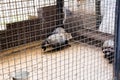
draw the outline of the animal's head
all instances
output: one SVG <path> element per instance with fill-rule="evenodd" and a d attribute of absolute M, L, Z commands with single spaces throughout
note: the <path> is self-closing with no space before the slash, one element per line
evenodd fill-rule
<path fill-rule="evenodd" d="M 41 48 L 45 51 L 48 44 L 49 44 L 47 40 L 44 40 L 41 45 Z"/>
<path fill-rule="evenodd" d="M 71 33 L 65 33 L 66 38 L 67 40 L 71 40 L 72 38 L 72 37 Z"/>
<path fill-rule="evenodd" d="M 114 40 L 112 39 L 108 40 L 106 40 L 103 45 L 103 47 L 114 47 Z"/>
<path fill-rule="evenodd" d="M 106 40 L 103 45 L 102 48 L 103 53 L 105 54 L 109 54 L 114 53 L 114 41 L 112 40 Z"/>
<path fill-rule="evenodd" d="M 102 48 L 103 53 L 107 55 L 115 53 L 114 52 L 114 48 L 112 47 L 106 47 Z"/>

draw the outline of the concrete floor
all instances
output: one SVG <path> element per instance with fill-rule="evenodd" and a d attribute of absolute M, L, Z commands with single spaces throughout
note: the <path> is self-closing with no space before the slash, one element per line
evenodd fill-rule
<path fill-rule="evenodd" d="M 54 51 L 44 53 L 41 49 L 40 47 L 35 47 L 31 49 L 23 50 L 20 52 L 19 52 L 5 56 L 1 58 L 0 59 L 0 80 L 12 80 L 10 76 L 11 75 L 16 73 L 14 72 L 23 71 L 27 71 L 30 73 L 29 78 L 28 80 L 112 80 L 113 76 L 113 66 L 112 64 L 108 64 L 108 62 L 107 60 L 103 58 L 103 54 L 101 50 L 100 49 L 93 46 L 86 45 L 82 43 L 78 43 L 76 44 L 72 44 L 72 46 L 59 51 Z"/>

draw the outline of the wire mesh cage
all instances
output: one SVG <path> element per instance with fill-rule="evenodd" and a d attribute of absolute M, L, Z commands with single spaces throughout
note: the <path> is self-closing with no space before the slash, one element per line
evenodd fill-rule
<path fill-rule="evenodd" d="M 115 58 L 114 57 L 115 52 L 114 49 L 114 40 L 115 18 L 116 0 L 1 0 L 0 3 L 0 80 L 114 80 L 114 74 L 113 70 L 114 62 Z"/>

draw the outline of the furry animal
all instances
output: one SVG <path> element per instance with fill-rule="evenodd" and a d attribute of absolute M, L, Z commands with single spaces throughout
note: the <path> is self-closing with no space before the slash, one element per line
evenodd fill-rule
<path fill-rule="evenodd" d="M 106 58 L 110 61 L 108 62 L 111 63 L 114 61 L 114 41 L 112 39 L 110 40 L 105 41 L 103 45 L 102 50 L 104 54 L 104 58 Z"/>
<path fill-rule="evenodd" d="M 106 0 L 101 0 L 101 14 L 103 18 L 102 17 L 102 21 L 99 28 L 99 31 L 106 33 L 108 33 L 114 35 L 115 21 L 115 12 L 116 0 L 108 0 L 110 1 Z M 110 61 L 108 62 L 111 63 L 114 61 L 114 40 L 112 39 L 108 40 L 107 40 L 104 42 L 102 50 L 103 50 L 104 56 L 106 58 Z"/>
<path fill-rule="evenodd" d="M 71 38 L 72 40 L 72 37 L 70 33 L 58 33 L 51 35 L 41 43 L 43 44 L 41 45 L 43 50 L 45 51 L 48 46 L 50 46 L 55 49 L 58 49 L 63 47 L 69 45 L 68 43 Z"/>
<path fill-rule="evenodd" d="M 66 32 L 64 28 L 60 27 L 56 28 L 52 33 L 53 34 L 61 33 L 65 33 Z"/>

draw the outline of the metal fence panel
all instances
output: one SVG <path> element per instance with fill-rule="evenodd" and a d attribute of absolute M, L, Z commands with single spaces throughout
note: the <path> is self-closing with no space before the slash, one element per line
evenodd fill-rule
<path fill-rule="evenodd" d="M 112 80 L 114 79 L 119 80 L 119 51 L 119 7 L 119 3 L 115 0 L 1 0 L 0 3 L 0 80 Z M 116 32 L 114 30 L 116 26 Z M 117 7 L 115 6 L 117 2 Z M 114 43 L 115 42 L 115 47 L 114 48 Z M 116 14 L 115 12 L 116 9 Z"/>

